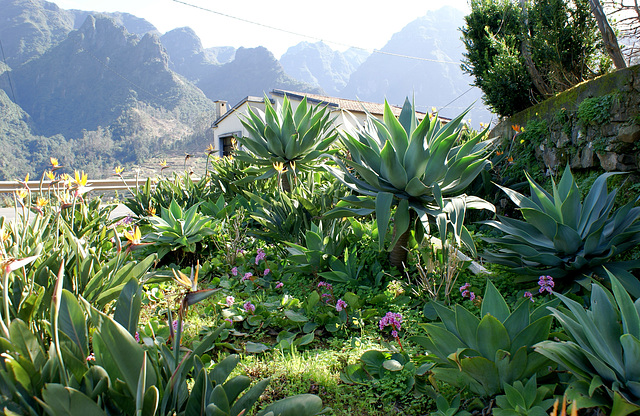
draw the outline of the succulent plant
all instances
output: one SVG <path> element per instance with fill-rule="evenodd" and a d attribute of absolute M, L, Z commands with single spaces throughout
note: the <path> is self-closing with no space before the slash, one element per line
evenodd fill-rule
<path fill-rule="evenodd" d="M 427 336 L 414 336 L 409 339 L 428 350 L 428 357 L 436 363 L 435 367 L 431 370 L 436 378 L 460 388 L 468 387 L 471 392 L 482 396 L 489 397 L 502 392 L 505 384 L 511 384 L 519 380 L 527 379 L 539 373 L 543 375 L 547 372 L 550 361 L 532 349 L 533 345 L 548 338 L 552 322 L 552 318 L 546 308 L 549 304 L 540 305 L 532 311 L 530 301 L 522 301 L 512 312 L 493 284 L 489 280 L 482 302 L 480 318 L 458 304 L 453 310 L 434 302 L 434 306 L 443 323 L 430 323 L 422 325 L 427 332 Z"/>
<path fill-rule="evenodd" d="M 462 145 L 454 146 L 460 137 L 464 113 L 444 125 L 435 117 L 431 119 L 426 115 L 419 124 L 414 106 L 407 98 L 398 119 L 386 101 L 383 122 L 370 115 L 366 125 L 353 133 L 347 132 L 342 136 L 342 141 L 349 151 L 349 157 L 342 161 L 335 158 L 338 167 L 326 166 L 330 173 L 364 198 L 350 198 L 345 201 L 357 205 L 356 209 L 340 206 L 327 215 L 351 216 L 375 213 L 378 227 L 379 247 L 383 248 L 393 208 L 395 206 L 393 250 L 390 257 L 393 264 L 400 268 L 406 257 L 406 240 L 417 219 L 428 231 L 430 219 L 437 224 L 441 238 L 445 241 L 448 230 L 453 232 L 457 243 L 463 243 L 475 253 L 475 246 L 469 233 L 463 224 L 466 208 L 483 208 L 493 210 L 493 206 L 480 198 L 463 195 L 464 190 L 490 163 L 487 159 L 491 141 L 483 140 L 484 134 L 479 134 Z"/>
<path fill-rule="evenodd" d="M 290 174 L 298 170 L 306 170 L 325 152 L 337 137 L 328 108 L 322 105 L 314 106 L 309 106 L 305 96 L 294 112 L 290 101 L 285 95 L 282 105 L 275 108 L 269 99 L 265 97 L 265 111 L 248 109 L 248 117 L 241 121 L 248 132 L 248 137 L 238 137 L 237 140 L 249 151 L 239 150 L 236 154 L 238 159 L 252 163 L 258 167 L 255 173 L 260 173 L 259 179 L 266 179 L 279 173 L 284 191 L 290 191 Z M 255 175 L 246 180 L 256 179 Z"/>
<path fill-rule="evenodd" d="M 615 272 L 625 287 L 636 297 L 640 296 L 640 281 L 628 272 L 629 268 L 640 267 L 640 261 L 617 263 L 612 262 L 613 257 L 640 244 L 640 207 L 633 207 L 637 199 L 613 211 L 616 191 L 607 192 L 607 179 L 616 173 L 605 173 L 596 179 L 585 199 L 581 201 L 580 192 L 568 167 L 558 184 L 552 181 L 553 193 L 546 191 L 527 175 L 532 197 L 527 197 L 508 188 L 500 187 L 521 210 L 523 221 L 502 216 L 484 223 L 504 233 L 498 238 L 485 239 L 501 248 L 496 252 L 484 252 L 483 257 L 488 261 L 508 266 L 521 275 L 519 281 L 533 281 L 543 274 L 552 276 L 556 283 L 556 289 L 569 286 L 575 282 L 588 285 L 588 276 L 593 273 L 607 278 L 602 265 Z"/>
<path fill-rule="evenodd" d="M 591 306 L 586 311 L 582 305 L 568 297 L 555 293 L 568 309 L 551 309 L 554 315 L 572 339 L 568 341 L 544 341 L 535 345 L 535 350 L 561 366 L 567 368 L 578 381 L 574 387 L 585 392 L 587 396 L 605 396 L 604 406 L 610 416 L 623 416 L 640 410 L 640 300 L 633 301 L 618 279 L 613 274 L 609 273 L 613 294 L 594 282 L 591 288 Z"/>

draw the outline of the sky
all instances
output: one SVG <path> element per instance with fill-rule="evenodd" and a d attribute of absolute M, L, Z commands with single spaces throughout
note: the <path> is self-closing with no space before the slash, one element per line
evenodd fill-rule
<path fill-rule="evenodd" d="M 450 0 L 445 3 L 441 0 L 395 0 L 387 2 L 376 2 L 357 0 L 310 2 L 298 0 L 238 0 L 232 1 L 196 0 L 53 0 L 60 8 L 105 12 L 126 12 L 146 19 L 162 33 L 180 27 L 189 26 L 196 32 L 205 48 L 216 46 L 248 47 L 265 46 L 278 58 L 290 47 L 303 41 L 314 42 L 322 40 L 334 49 L 345 50 L 349 45 L 370 50 L 382 48 L 395 32 L 399 31 L 410 22 L 432 10 L 437 10 L 446 4 L 464 11 L 469 11 L 467 0 Z M 264 26 L 269 26 L 295 33 L 285 33 Z M 245 20 L 261 24 L 249 23 Z"/>

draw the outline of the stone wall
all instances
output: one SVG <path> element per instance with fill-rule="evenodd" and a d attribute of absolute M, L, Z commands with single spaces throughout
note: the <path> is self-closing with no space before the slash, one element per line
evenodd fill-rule
<path fill-rule="evenodd" d="M 535 147 L 535 156 L 547 171 L 553 172 L 569 163 L 572 169 L 601 168 L 606 171 L 640 171 L 640 64 L 583 83 L 523 111 L 499 123 L 490 133 L 491 138 L 498 136 L 506 140 L 512 140 L 517 133 L 512 126 L 526 127 L 532 121 L 546 126 L 545 137 L 536 138 Z"/>

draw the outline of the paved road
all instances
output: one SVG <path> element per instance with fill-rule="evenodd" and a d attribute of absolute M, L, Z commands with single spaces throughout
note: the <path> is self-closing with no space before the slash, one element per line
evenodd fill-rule
<path fill-rule="evenodd" d="M 132 213 L 133 212 L 123 205 L 122 204 L 118 204 L 115 209 L 111 213 L 110 218 L 123 217 Z M 15 217 L 15 208 L 0 208 L 0 217 L 4 217 L 12 221 Z M 18 210 L 18 214 L 20 215 L 20 210 Z"/>

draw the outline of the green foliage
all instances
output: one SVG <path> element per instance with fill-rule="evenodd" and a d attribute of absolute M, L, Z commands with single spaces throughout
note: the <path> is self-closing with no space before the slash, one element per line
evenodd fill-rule
<path fill-rule="evenodd" d="M 553 314 L 571 338 L 569 341 L 544 341 L 535 346 L 536 351 L 568 369 L 573 377 L 578 380 L 574 387 L 585 396 L 581 401 L 581 405 L 588 403 L 600 405 L 607 409 L 607 414 L 614 416 L 626 415 L 640 410 L 640 364 L 637 358 L 640 351 L 640 300 L 634 303 L 620 281 L 610 272 L 609 277 L 613 290 L 613 294 L 594 282 L 591 287 L 591 305 L 586 311 L 582 305 L 567 297 L 556 293 L 567 309 L 552 309 Z"/>
<path fill-rule="evenodd" d="M 615 97 L 614 93 L 602 96 L 584 99 L 579 105 L 577 113 L 577 119 L 583 126 L 594 125 L 600 125 L 605 123 L 611 118 L 611 110 Z"/>
<path fill-rule="evenodd" d="M 640 266 L 636 262 L 618 263 L 613 262 L 613 257 L 636 246 L 640 241 L 640 225 L 636 222 L 640 216 L 640 207 L 634 207 L 635 200 L 613 211 L 616 193 L 607 191 L 607 179 L 615 173 L 602 174 L 597 178 L 585 199 L 581 201 L 580 192 L 568 167 L 557 186 L 552 180 L 553 194 L 549 193 L 528 176 L 531 198 L 507 188 L 500 187 L 520 209 L 525 220 L 519 220 L 503 216 L 484 222 L 505 234 L 501 237 L 485 239 L 501 248 L 496 252 L 484 252 L 483 257 L 492 262 L 509 266 L 522 275 L 519 281 L 532 281 L 542 274 L 548 274 L 556 279 L 556 290 L 570 286 L 575 282 L 586 284 L 586 275 L 596 273 L 605 278 L 602 265 L 621 273 L 619 277 L 627 289 L 635 295 L 640 295 L 640 282 L 632 275 L 624 270 Z"/>
<path fill-rule="evenodd" d="M 459 395 L 456 395 L 450 403 L 443 395 L 438 395 L 436 399 L 436 411 L 429 414 L 431 416 L 469 416 L 472 414 L 464 410 L 460 410 L 460 404 L 461 400 Z"/>
<path fill-rule="evenodd" d="M 266 95 L 264 100 L 266 107 L 264 113 L 257 108 L 256 113 L 249 107 L 247 120 L 240 120 L 248 132 L 248 136 L 237 139 L 249 152 L 241 150 L 237 152 L 237 158 L 257 165 L 258 169 L 251 174 L 260 174 L 259 179 L 265 179 L 278 174 L 282 182 L 283 189 L 288 192 L 291 188 L 291 180 L 297 171 L 305 171 L 310 169 L 333 142 L 337 136 L 330 115 L 329 109 L 325 106 L 308 106 L 305 96 L 294 112 L 290 100 L 285 96 L 282 105 L 275 109 Z"/>
<path fill-rule="evenodd" d="M 359 206 L 355 209 L 339 206 L 328 213 L 327 217 L 368 215 L 375 212 L 377 220 L 379 247 L 383 248 L 391 219 L 392 207 L 396 207 L 393 217 L 394 237 L 391 246 L 396 253 L 393 257 L 392 264 L 399 268 L 406 257 L 405 242 L 400 242 L 401 236 L 414 227 L 416 217 L 428 231 L 430 220 L 436 222 L 442 241 L 446 240 L 448 231 L 452 231 L 458 244 L 463 243 L 474 253 L 474 244 L 463 224 L 466 208 L 478 208 L 493 209 L 492 205 L 479 198 L 462 195 L 465 189 L 490 162 L 486 158 L 491 141 L 482 141 L 483 135 L 479 134 L 462 145 L 454 146 L 459 137 L 463 113 L 442 127 L 437 118 L 425 117 L 418 125 L 414 107 L 407 98 L 399 118 L 395 117 L 389 105 L 385 103 L 384 120 L 380 121 L 371 115 L 368 125 L 354 134 L 346 133 L 342 139 L 351 157 L 343 161 L 335 159 L 339 167 L 325 166 L 334 176 L 363 197 L 345 198 L 345 203 Z"/>
<path fill-rule="evenodd" d="M 358 384 L 368 386 L 375 389 L 384 395 L 398 398 L 406 396 L 412 393 L 418 396 L 424 394 L 435 395 L 433 388 L 428 383 L 427 376 L 432 364 L 429 363 L 417 366 L 405 352 L 388 353 L 375 350 L 369 350 L 362 354 L 357 364 L 349 365 L 340 375 L 341 380 L 348 384 Z"/>
<path fill-rule="evenodd" d="M 549 361 L 531 349 L 533 345 L 548 338 L 552 321 L 545 304 L 531 311 L 531 302 L 523 301 L 512 311 L 494 285 L 488 280 L 479 318 L 459 304 L 451 309 L 434 302 L 434 306 L 443 323 L 429 323 L 421 325 L 427 331 L 427 336 L 413 336 L 410 340 L 425 348 L 429 357 L 437 365 L 431 370 L 436 378 L 459 388 L 468 388 L 471 392 L 485 397 L 489 397 L 502 392 L 505 384 L 512 384 L 516 381 L 530 378 L 537 374 L 544 375 L 548 373 Z"/>
<path fill-rule="evenodd" d="M 523 381 L 516 381 L 511 385 L 507 384 L 504 386 L 505 394 L 496 397 L 496 402 L 497 408 L 493 409 L 494 416 L 547 416 L 547 410 L 554 404 L 554 397 L 547 398 L 553 394 L 553 389 L 548 386 L 537 386 L 537 378 L 534 376 L 523 384 Z"/>
<path fill-rule="evenodd" d="M 580 82 L 601 74 L 610 67 L 599 38 L 596 23 L 590 12 L 588 1 L 583 0 L 567 1 L 563 0 L 539 1 L 520 3 L 509 0 L 494 1 L 486 0 L 473 0 L 471 4 L 471 12 L 465 19 L 466 23 L 462 30 L 464 42 L 467 50 L 462 68 L 475 78 L 475 84 L 485 92 L 485 103 L 502 116 L 510 116 L 538 102 L 549 94 L 562 91 Z M 528 43 L 532 61 L 545 88 L 534 82 L 526 62 L 523 51 Z M 522 11 L 521 4 L 525 4 L 526 9 Z"/>
<path fill-rule="evenodd" d="M 175 260 L 179 263 L 193 259 L 184 257 L 189 253 L 195 256 L 198 243 L 200 243 L 213 232 L 210 226 L 212 218 L 203 215 L 198 212 L 199 204 L 196 204 L 185 210 L 181 209 L 179 205 L 173 200 L 168 208 L 162 208 L 160 217 L 155 216 L 147 217 L 153 231 L 145 236 L 145 240 L 153 244 L 153 250 L 157 252 L 160 259 L 170 252 L 174 252 Z"/>

